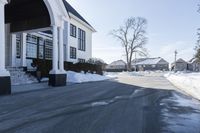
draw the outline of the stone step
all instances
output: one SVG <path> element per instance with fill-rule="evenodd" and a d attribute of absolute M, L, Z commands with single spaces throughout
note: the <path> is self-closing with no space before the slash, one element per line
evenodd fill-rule
<path fill-rule="evenodd" d="M 10 73 L 11 77 L 11 84 L 13 85 L 28 84 L 37 82 L 37 79 L 33 76 L 29 74 L 26 73 L 22 67 L 7 67 L 7 69 Z"/>

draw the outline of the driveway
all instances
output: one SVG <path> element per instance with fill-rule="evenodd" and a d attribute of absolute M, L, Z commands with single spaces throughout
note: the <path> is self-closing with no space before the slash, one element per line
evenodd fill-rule
<path fill-rule="evenodd" d="M 200 133 L 200 102 L 177 91 L 175 87 L 170 84 L 162 75 L 158 75 L 130 76 L 125 74 L 120 76 L 116 80 L 90 83 L 68 85 L 67 87 L 47 88 L 39 91 L 20 93 L 9 96 L 0 97 L 0 132 L 6 132 L 10 133 L 14 132 L 19 133 L 23 132 L 26 133 L 92 133 L 174 133 Z"/>

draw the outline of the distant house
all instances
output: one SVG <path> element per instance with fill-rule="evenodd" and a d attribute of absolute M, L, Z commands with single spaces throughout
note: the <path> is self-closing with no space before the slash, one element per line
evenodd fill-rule
<path fill-rule="evenodd" d="M 200 62 L 195 58 L 191 59 L 188 63 L 188 69 L 189 71 L 198 72 L 200 71 Z"/>
<path fill-rule="evenodd" d="M 160 57 L 156 57 L 158 58 L 140 58 L 132 61 L 132 67 L 134 71 L 136 69 L 138 71 L 144 71 L 148 70 L 153 71 L 157 70 L 168 71 L 169 69 L 169 63 L 162 58 Z"/>
<path fill-rule="evenodd" d="M 184 71 L 188 70 L 188 63 L 184 60 L 180 58 L 180 60 L 179 58 L 176 62 L 176 71 Z M 174 61 L 171 65 L 171 70 L 174 70 L 175 66 L 175 65 Z"/>
<path fill-rule="evenodd" d="M 111 72 L 121 72 L 126 70 L 126 63 L 122 60 L 119 60 L 115 61 L 111 63 L 106 66 L 106 71 Z"/>

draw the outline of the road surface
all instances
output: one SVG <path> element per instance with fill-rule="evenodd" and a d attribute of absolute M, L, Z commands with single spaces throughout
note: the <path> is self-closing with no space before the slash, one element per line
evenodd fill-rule
<path fill-rule="evenodd" d="M 66 87 L 52 88 L 48 88 L 44 90 L 16 94 L 9 96 L 0 97 L 0 133 L 61 133 L 200 133 L 200 102 L 179 92 L 162 76 L 130 76 L 122 75 L 117 79 L 112 81 L 108 81 L 70 85 Z"/>

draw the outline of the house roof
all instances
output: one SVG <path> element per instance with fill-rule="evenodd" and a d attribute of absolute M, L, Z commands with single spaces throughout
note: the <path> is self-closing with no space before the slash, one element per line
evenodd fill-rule
<path fill-rule="evenodd" d="M 180 58 L 175 62 L 187 62 L 181 58 Z"/>
<path fill-rule="evenodd" d="M 113 66 L 124 65 L 125 67 L 126 63 L 122 60 L 118 60 L 116 61 L 115 61 L 109 64 L 109 66 Z"/>
<path fill-rule="evenodd" d="M 66 0 L 63 0 L 64 5 L 67 11 L 71 13 L 78 18 L 87 24 L 91 27 L 94 28 L 79 14 Z"/>
<path fill-rule="evenodd" d="M 163 59 L 159 57 L 157 58 L 145 58 L 137 59 L 139 60 L 135 62 L 137 63 L 135 64 L 134 60 L 133 62 L 134 64 L 132 65 L 154 65 L 161 63 L 159 64 L 163 63 L 161 64 L 168 64 L 168 62 Z"/>

